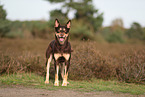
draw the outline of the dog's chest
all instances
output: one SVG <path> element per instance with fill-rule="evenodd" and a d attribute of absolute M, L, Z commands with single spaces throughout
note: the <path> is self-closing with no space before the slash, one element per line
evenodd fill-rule
<path fill-rule="evenodd" d="M 54 53 L 54 57 L 56 61 L 57 60 L 60 58 L 64 58 L 65 60 L 69 60 L 70 56 L 70 54 L 66 53 L 61 53 L 63 54 L 58 53 Z"/>

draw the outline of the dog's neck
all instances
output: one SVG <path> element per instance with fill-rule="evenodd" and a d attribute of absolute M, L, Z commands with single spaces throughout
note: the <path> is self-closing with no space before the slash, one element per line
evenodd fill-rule
<path fill-rule="evenodd" d="M 63 54 L 68 47 L 68 42 L 69 44 L 68 39 L 69 38 L 66 39 L 63 45 L 61 45 L 57 39 L 57 37 L 55 37 L 55 43 L 54 47 L 58 53 Z"/>

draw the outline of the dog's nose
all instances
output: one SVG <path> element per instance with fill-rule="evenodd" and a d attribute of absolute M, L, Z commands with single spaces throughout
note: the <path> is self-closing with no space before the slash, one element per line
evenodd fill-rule
<path fill-rule="evenodd" d="M 65 35 L 62 33 L 59 35 L 62 37 Z"/>

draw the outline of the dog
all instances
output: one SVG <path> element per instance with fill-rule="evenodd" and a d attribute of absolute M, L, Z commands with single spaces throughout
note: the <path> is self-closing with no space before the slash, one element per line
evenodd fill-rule
<path fill-rule="evenodd" d="M 68 21 L 65 26 L 60 25 L 59 21 L 58 20 L 57 18 L 55 21 L 55 40 L 52 41 L 49 45 L 46 51 L 46 62 L 47 68 L 46 77 L 45 84 L 49 84 L 49 75 L 50 63 L 52 59 L 54 60 L 55 74 L 55 79 L 54 86 L 59 86 L 59 79 L 58 81 L 59 75 L 58 77 L 59 69 L 60 64 L 61 66 L 61 74 L 63 81 L 62 86 L 67 86 L 68 82 L 67 81 L 68 76 L 68 72 L 70 64 L 71 54 L 72 51 L 70 42 L 68 41 L 69 37 L 69 32 L 71 24 L 71 20 Z M 65 63 L 64 65 L 62 64 Z"/>

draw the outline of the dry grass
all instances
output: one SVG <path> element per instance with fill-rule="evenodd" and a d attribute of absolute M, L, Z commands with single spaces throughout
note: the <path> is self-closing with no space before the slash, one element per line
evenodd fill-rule
<path fill-rule="evenodd" d="M 145 81 L 145 50 L 145 46 L 138 44 L 100 44 L 96 42 L 88 41 L 71 41 L 72 47 L 74 51 L 72 54 L 71 66 L 70 67 L 69 74 L 69 78 L 73 80 L 80 80 L 96 78 L 108 80 L 109 79 L 116 78 L 119 80 L 127 82 L 144 83 Z M 27 72 L 31 72 L 36 73 L 43 76 L 45 75 L 45 52 L 48 45 L 50 41 L 49 40 L 31 39 L 33 40 L 17 39 L 12 40 L 8 39 L 0 39 L 0 74 L 22 73 Z M 53 65 L 51 65 L 51 75 L 49 76 L 53 77 L 54 76 L 54 72 Z"/>

